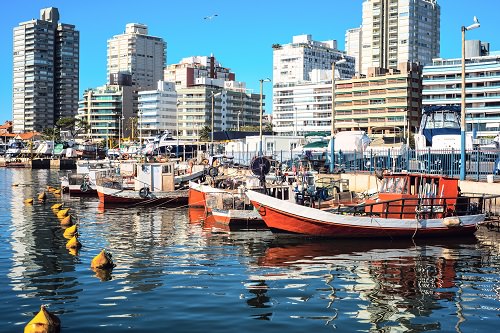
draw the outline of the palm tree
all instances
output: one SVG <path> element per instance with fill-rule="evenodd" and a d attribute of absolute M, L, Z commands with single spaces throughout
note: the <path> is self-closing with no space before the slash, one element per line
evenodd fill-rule
<path fill-rule="evenodd" d="M 200 130 L 199 135 L 199 141 L 202 142 L 206 142 L 210 141 L 211 129 L 210 127 L 206 125 Z"/>

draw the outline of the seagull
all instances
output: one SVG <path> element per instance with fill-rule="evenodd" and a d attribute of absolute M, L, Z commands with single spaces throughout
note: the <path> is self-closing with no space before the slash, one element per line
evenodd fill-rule
<path fill-rule="evenodd" d="M 213 19 L 213 18 L 218 16 L 218 14 L 212 14 L 214 15 L 204 17 L 205 20 L 209 20 Z"/>

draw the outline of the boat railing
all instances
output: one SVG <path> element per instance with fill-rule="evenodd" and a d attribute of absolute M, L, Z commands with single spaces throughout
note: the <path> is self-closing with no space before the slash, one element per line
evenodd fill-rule
<path fill-rule="evenodd" d="M 499 208 L 497 204 L 500 203 L 500 195 L 494 195 L 490 196 L 470 196 L 448 197 L 401 198 L 389 200 L 348 205 L 339 205 L 333 209 L 328 209 L 328 211 L 345 214 L 377 216 L 384 218 L 397 218 L 401 219 L 408 218 L 431 219 L 436 218 L 442 218 L 452 216 L 458 216 L 484 214 L 488 216 L 499 215 Z"/>
<path fill-rule="evenodd" d="M 206 204 L 208 208 L 213 208 L 225 210 L 233 209 L 234 210 L 242 210 L 253 209 L 253 207 L 245 194 L 245 189 L 241 187 L 241 189 L 233 192 L 225 191 L 209 191 L 205 192 L 206 198 Z M 265 191 L 267 195 L 283 200 L 289 200 L 290 196 L 291 190 L 289 185 L 274 185 L 265 187 Z M 251 190 L 263 192 L 264 188 L 259 188 Z"/>

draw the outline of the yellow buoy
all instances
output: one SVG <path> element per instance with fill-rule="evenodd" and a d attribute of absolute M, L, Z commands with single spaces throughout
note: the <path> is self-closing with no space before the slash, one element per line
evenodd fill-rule
<path fill-rule="evenodd" d="M 61 193 L 61 190 L 59 189 L 54 189 L 53 193 L 57 195 Z"/>
<path fill-rule="evenodd" d="M 51 209 L 58 210 L 63 206 L 63 203 L 56 203 L 58 204 L 53 204 L 51 207 Z"/>
<path fill-rule="evenodd" d="M 57 212 L 57 217 L 62 218 L 67 216 L 68 214 L 69 208 L 65 208 L 67 209 L 62 209 Z"/>
<path fill-rule="evenodd" d="M 66 247 L 68 249 L 78 249 L 82 246 L 80 242 L 78 241 L 77 234 L 76 234 L 67 242 Z"/>
<path fill-rule="evenodd" d="M 27 198 L 29 199 L 25 199 L 24 202 L 26 204 L 32 204 L 33 202 L 33 198 Z"/>
<path fill-rule="evenodd" d="M 73 224 L 71 215 L 67 215 L 67 216 L 63 218 L 60 220 L 60 224 L 63 226 L 71 226 Z"/>
<path fill-rule="evenodd" d="M 26 325 L 24 329 L 24 333 L 60 333 L 60 319 L 56 316 L 47 311 L 43 305 L 42 305 L 40 310 L 36 316 Z"/>
<path fill-rule="evenodd" d="M 77 232 L 77 224 L 75 224 L 69 227 L 64 231 L 63 236 L 68 239 L 72 238 Z"/>
<path fill-rule="evenodd" d="M 43 201 L 44 200 L 46 199 L 46 193 L 44 192 L 40 192 L 42 193 L 38 194 L 38 199 Z"/>
<path fill-rule="evenodd" d="M 52 192 L 57 189 L 49 185 L 48 187 L 47 185 L 47 190 L 50 192 Z"/>
<path fill-rule="evenodd" d="M 115 267 L 115 265 L 112 260 L 112 255 L 104 249 L 91 261 L 91 268 L 94 269 L 110 269 L 114 267 Z"/>

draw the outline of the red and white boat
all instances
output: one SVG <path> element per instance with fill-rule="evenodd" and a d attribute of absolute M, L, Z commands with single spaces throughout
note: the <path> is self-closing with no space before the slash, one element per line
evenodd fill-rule
<path fill-rule="evenodd" d="M 485 197 L 472 197 L 462 196 L 459 191 L 458 180 L 437 175 L 407 174 L 384 175 L 377 200 L 368 200 L 359 204 L 329 206 L 324 203 L 316 206 L 322 209 L 301 205 L 288 200 L 282 200 L 254 191 L 247 191 L 246 194 L 269 228 L 274 232 L 288 233 L 318 237 L 350 238 L 397 237 L 407 238 L 431 236 L 465 235 L 474 233 L 479 225 L 485 220 Z"/>
<path fill-rule="evenodd" d="M 100 202 L 105 205 L 108 204 L 119 205 L 136 204 L 162 206 L 181 206 L 188 203 L 188 189 L 183 188 L 183 183 L 179 180 L 182 175 L 178 175 L 175 163 L 138 163 L 134 165 L 134 174 L 132 178 L 118 175 L 116 176 L 109 176 L 105 175 L 96 179 L 96 187 Z"/>
<path fill-rule="evenodd" d="M 252 228 L 261 228 L 266 227 L 261 217 L 250 204 L 243 191 L 232 190 L 216 188 L 206 185 L 193 182 L 189 182 L 189 186 L 188 203 L 189 207 L 204 207 L 206 214 L 211 216 L 214 223 L 225 225 Z"/>

